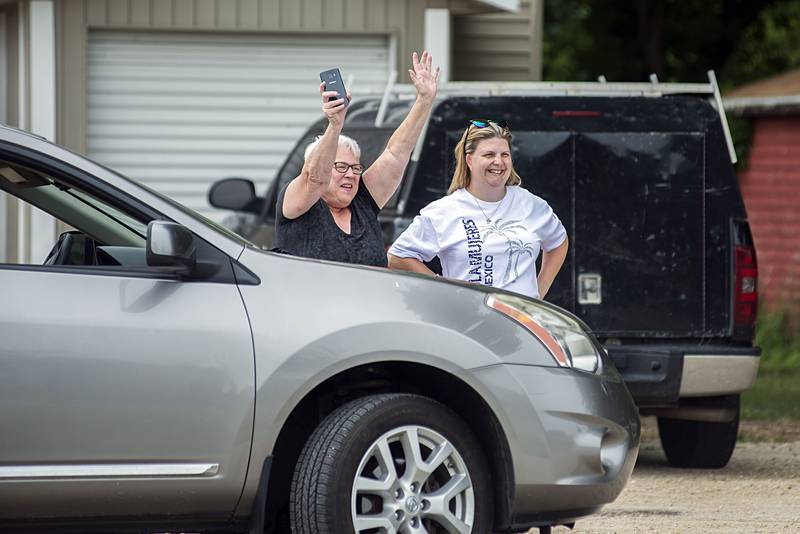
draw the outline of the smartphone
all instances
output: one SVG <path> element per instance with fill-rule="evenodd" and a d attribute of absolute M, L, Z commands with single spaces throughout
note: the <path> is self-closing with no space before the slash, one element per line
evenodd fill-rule
<path fill-rule="evenodd" d="M 320 79 L 325 85 L 325 91 L 337 91 L 337 97 L 330 97 L 329 101 L 342 98 L 346 107 L 349 103 L 349 99 L 347 98 L 347 94 L 341 74 L 338 68 L 334 68 L 332 69 L 326 70 L 320 73 Z"/>

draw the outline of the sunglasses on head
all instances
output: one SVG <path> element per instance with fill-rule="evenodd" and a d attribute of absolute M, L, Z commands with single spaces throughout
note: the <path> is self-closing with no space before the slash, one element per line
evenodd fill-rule
<path fill-rule="evenodd" d="M 507 129 L 509 124 L 505 121 L 497 121 L 485 119 L 471 119 L 469 122 L 469 126 L 474 126 L 478 128 L 485 128 L 490 126 L 491 123 L 497 126 L 502 129 Z"/>
<path fill-rule="evenodd" d="M 508 123 L 505 121 L 497 121 L 485 119 L 470 119 L 468 125 L 467 130 L 473 126 L 477 128 L 484 128 L 488 127 L 492 124 L 498 127 L 503 130 L 508 130 Z M 464 154 L 467 155 L 466 145 L 466 141 L 464 144 Z"/>

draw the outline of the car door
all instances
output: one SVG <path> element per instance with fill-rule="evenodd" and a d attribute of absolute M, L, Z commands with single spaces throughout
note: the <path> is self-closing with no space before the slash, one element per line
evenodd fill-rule
<path fill-rule="evenodd" d="M 0 269 L 0 491 L 0 523 L 49 517 L 74 518 L 202 515 L 210 519 L 231 515 L 243 488 L 252 437 L 254 389 L 254 359 L 249 322 L 238 288 L 231 280 L 190 280 L 144 267 L 22 264 L 1 264 Z M 216 251 L 221 262 L 230 268 L 230 258 Z M 143 253 L 132 246 L 125 253 Z M 94 226 L 102 215 L 93 214 Z"/>

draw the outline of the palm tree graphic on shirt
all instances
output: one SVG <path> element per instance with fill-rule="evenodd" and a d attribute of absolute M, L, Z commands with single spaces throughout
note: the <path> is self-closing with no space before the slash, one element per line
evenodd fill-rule
<path fill-rule="evenodd" d="M 514 276 L 518 278 L 518 264 L 520 256 L 527 255 L 533 257 L 535 250 L 531 244 L 527 243 L 516 237 L 516 233 L 519 229 L 527 233 L 527 228 L 521 224 L 519 220 L 510 220 L 503 222 L 502 218 L 495 221 L 487 221 L 482 229 L 484 242 L 490 236 L 495 234 L 503 238 L 507 244 L 506 252 L 508 256 L 507 266 L 501 283 L 505 284 L 509 282 L 513 265 Z"/>

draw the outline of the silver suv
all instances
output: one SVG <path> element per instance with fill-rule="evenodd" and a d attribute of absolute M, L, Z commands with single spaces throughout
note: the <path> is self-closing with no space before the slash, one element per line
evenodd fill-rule
<path fill-rule="evenodd" d="M 127 531 L 227 531 L 316 533 L 509 532 L 575 521 L 616 498 L 626 483 L 638 454 L 639 418 L 628 391 L 600 345 L 577 318 L 554 306 L 493 289 L 377 269 L 310 260 L 266 252 L 143 186 L 42 139 L 12 129 L 0 128 L 0 189 L 18 199 L 21 211 L 33 205 L 56 218 L 64 231 L 41 263 L 0 264 L 0 459 L 0 529 L 17 532 L 25 529 Z"/>

